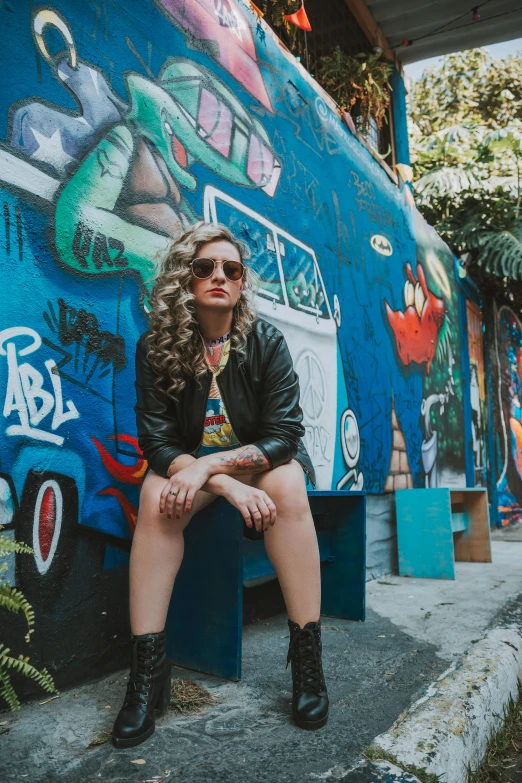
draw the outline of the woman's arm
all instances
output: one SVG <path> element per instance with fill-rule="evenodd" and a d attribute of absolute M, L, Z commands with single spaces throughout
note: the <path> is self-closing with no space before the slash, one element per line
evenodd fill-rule
<path fill-rule="evenodd" d="M 210 477 L 215 478 L 221 474 L 230 476 L 237 475 L 253 474 L 266 471 L 272 468 L 267 457 L 255 444 L 245 446 L 241 446 L 236 449 L 220 453 L 219 452 L 200 458 L 204 463 L 208 471 Z"/>
<path fill-rule="evenodd" d="M 210 475 L 207 481 L 200 489 L 211 492 L 217 495 L 225 495 L 226 488 L 230 486 L 230 482 L 233 481 L 231 474 L 227 475 L 223 472 L 219 471 Z M 169 478 L 185 468 L 199 461 L 190 454 L 182 454 L 174 459 L 168 469 L 167 474 L 167 478 Z M 203 457 L 199 460 L 208 460 L 208 457 Z M 235 452 L 227 452 L 228 455 L 235 453 Z"/>
<path fill-rule="evenodd" d="M 168 479 L 160 497 L 160 513 L 166 512 L 169 519 L 175 514 L 177 518 L 181 518 L 182 514 L 189 511 L 198 488 L 224 497 L 240 511 L 248 527 L 255 526 L 257 530 L 267 530 L 269 526 L 275 524 L 277 512 L 274 503 L 264 491 L 247 485 L 223 473 L 216 473 L 205 480 L 206 468 L 201 473 L 201 464 L 207 457 L 196 459 L 192 455 L 182 454 L 173 460 L 167 472 Z M 236 451 L 241 452 L 245 447 Z M 227 452 L 229 456 L 233 453 Z"/>

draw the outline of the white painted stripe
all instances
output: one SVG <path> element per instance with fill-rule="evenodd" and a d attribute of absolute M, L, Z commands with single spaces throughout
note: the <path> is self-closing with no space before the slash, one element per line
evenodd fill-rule
<path fill-rule="evenodd" d="M 18 188 L 51 202 L 55 200 L 57 190 L 60 186 L 60 181 L 51 177 L 29 162 L 8 152 L 5 148 L 0 148 L 0 181 L 9 186 Z"/>

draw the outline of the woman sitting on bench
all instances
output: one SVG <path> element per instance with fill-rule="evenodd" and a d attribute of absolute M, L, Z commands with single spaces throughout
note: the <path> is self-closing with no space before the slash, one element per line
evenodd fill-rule
<path fill-rule="evenodd" d="M 321 659 L 320 602 L 320 564 L 317 538 L 306 491 L 305 474 L 315 483 L 314 470 L 304 445 L 298 381 L 284 337 L 278 329 L 254 314 L 254 274 L 244 262 L 249 252 L 224 226 L 200 222 L 186 231 L 172 245 L 164 261 L 151 296 L 150 331 L 139 338 L 136 355 L 137 424 L 140 447 L 150 466 L 141 489 L 138 518 L 130 559 L 130 609 L 132 640 L 132 667 L 124 703 L 113 728 L 113 743 L 118 747 L 136 746 L 153 734 L 155 710 L 163 713 L 170 702 L 170 665 L 165 652 L 165 624 L 171 593 L 184 554 L 184 529 L 198 511 L 221 495 L 240 511 L 248 526 L 264 533 L 265 548 L 278 577 L 289 616 L 290 638 L 289 653 L 293 682 L 292 712 L 295 723 L 302 728 L 317 729 L 327 722 L 328 700 Z"/>

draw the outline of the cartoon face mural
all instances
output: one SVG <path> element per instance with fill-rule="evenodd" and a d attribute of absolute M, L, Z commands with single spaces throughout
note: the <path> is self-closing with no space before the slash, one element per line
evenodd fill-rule
<path fill-rule="evenodd" d="M 428 487 L 465 485 L 465 455 L 457 433 L 463 433 L 462 412 L 462 397 L 455 358 L 460 352 L 460 337 L 454 326 L 459 320 L 457 288 L 449 282 L 453 279 L 453 258 L 438 236 L 417 214 L 415 222 L 417 241 L 417 279 L 410 263 L 406 263 L 406 279 L 403 292 L 404 310 L 393 311 L 385 298 L 384 303 L 385 311 L 399 359 L 406 373 L 420 374 L 423 380 L 424 395 L 419 408 L 423 436 L 420 445 L 420 466 L 418 456 L 418 439 L 404 438 L 400 425 L 402 414 L 395 415 L 396 429 L 391 468 L 386 487 L 387 491 L 414 485 L 412 466 L 417 465 L 417 478 Z M 443 476 L 438 475 L 440 462 L 446 465 Z M 454 451 L 450 453 L 446 444 L 451 439 Z M 395 393 L 394 402 L 398 404 Z"/>
<path fill-rule="evenodd" d="M 397 348 L 401 361 L 405 366 L 413 362 L 420 364 L 426 363 L 426 372 L 429 373 L 432 361 L 436 351 L 439 332 L 444 320 L 444 301 L 437 297 L 428 289 L 423 268 L 419 263 L 417 269 L 418 280 L 416 280 L 410 264 L 406 264 L 406 280 L 404 290 L 405 311 L 393 311 L 385 299 L 385 304 L 388 320 L 394 333 Z"/>
<path fill-rule="evenodd" d="M 458 315 L 451 254 L 414 210 L 409 189 L 395 186 L 361 143 L 349 133 L 310 77 L 288 56 L 254 11 L 234 0 L 161 0 L 105 4 L 98 15 L 94 5 L 61 0 L 34 8 L 22 0 L 0 29 L 6 59 L 1 104 L 0 182 L 5 230 L 0 231 L 0 265 L 6 298 L 0 312 L 0 393 L 3 399 L 0 440 L 0 506 L 12 532 L 35 545 L 36 556 L 16 563 L 15 578 L 36 606 L 49 608 L 66 623 L 75 600 L 93 607 L 109 593 L 114 604 L 126 604 L 126 550 L 136 523 L 139 487 L 146 466 L 136 440 L 133 403 L 135 341 L 146 328 L 147 300 L 161 254 L 179 230 L 200 219 L 224 223 L 251 246 L 252 264 L 260 277 L 258 312 L 284 332 L 299 376 L 307 446 L 317 469 L 318 488 L 378 492 L 395 487 L 459 481 L 462 471 Z M 72 654 L 95 658 L 103 648 L 100 614 L 93 610 L 91 633 Z"/>

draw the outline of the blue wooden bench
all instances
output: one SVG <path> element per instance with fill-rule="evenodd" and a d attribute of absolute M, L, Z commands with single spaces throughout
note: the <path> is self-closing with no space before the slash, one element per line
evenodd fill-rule
<path fill-rule="evenodd" d="M 243 589 L 262 577 L 276 577 L 266 554 L 263 540 L 252 540 L 244 536 L 246 527 L 240 513 L 223 499 L 219 499 L 196 515 L 185 531 L 185 554 L 173 591 L 167 621 L 167 652 L 172 663 L 232 680 L 241 679 L 242 625 Z M 321 558 L 322 592 L 322 614 L 359 621 L 365 620 L 365 496 L 364 492 L 310 491 L 308 495 L 317 531 Z"/>
<path fill-rule="evenodd" d="M 395 492 L 397 525 L 399 572 L 400 576 L 449 579 L 455 579 L 455 561 L 491 562 L 490 531 L 487 490 L 481 488 L 463 489 L 433 488 L 399 490 Z"/>

